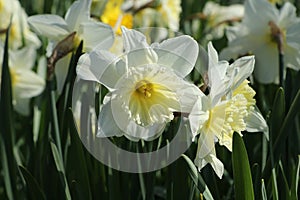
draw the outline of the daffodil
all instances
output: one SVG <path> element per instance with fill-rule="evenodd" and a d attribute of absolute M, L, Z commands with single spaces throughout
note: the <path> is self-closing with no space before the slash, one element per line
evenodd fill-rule
<path fill-rule="evenodd" d="M 20 113 L 24 115 L 29 115 L 29 107 L 30 99 L 40 94 L 44 90 L 45 84 L 45 80 L 30 69 L 34 66 L 36 56 L 36 52 L 34 48 L 30 47 L 27 47 L 20 50 L 13 50 L 9 51 L 9 67 L 11 79 L 12 89 L 13 105 L 15 110 Z M 0 56 L 1 70 L 2 72 L 3 52 L 3 46 L 0 42 Z"/>
<path fill-rule="evenodd" d="M 37 36 L 32 32 L 29 29 L 29 27 L 26 20 L 27 20 L 27 15 L 24 10 L 21 6 L 19 1 L 17 0 L 0 0 L 0 29 L 4 33 L 6 32 L 2 30 L 7 29 L 11 22 L 9 41 L 9 48 L 15 50 L 21 48 L 21 47 L 30 45 L 36 48 L 40 47 L 41 43 Z M 1 39 L 3 43 L 5 38 L 5 34 L 0 35 L 0 41 Z"/>
<path fill-rule="evenodd" d="M 78 46 L 80 41 L 83 40 L 83 50 L 87 52 L 92 50 L 95 48 L 107 49 L 110 48 L 113 42 L 113 32 L 110 26 L 93 20 L 90 17 L 90 12 L 91 0 L 79 0 L 74 2 L 68 10 L 64 18 L 59 16 L 50 14 L 38 15 L 33 16 L 29 17 L 28 21 L 31 27 L 34 31 L 40 35 L 46 36 L 50 41 L 47 48 L 47 56 L 49 57 L 57 43 L 61 41 L 73 32 L 77 32 L 74 41 L 74 47 Z M 55 70 L 57 78 L 58 90 L 61 91 L 63 86 L 64 81 L 68 70 L 68 66 L 69 58 L 65 58 L 58 61 L 56 65 Z"/>
<path fill-rule="evenodd" d="M 144 26 L 151 27 L 153 26 L 158 27 L 165 27 L 170 29 L 173 31 L 177 31 L 179 30 L 179 26 L 180 14 L 182 10 L 181 7 L 181 0 L 162 0 L 157 3 L 158 5 L 151 6 L 147 8 L 142 9 L 134 15 L 134 25 L 137 27 L 146 27 Z"/>
<path fill-rule="evenodd" d="M 256 107 L 254 98 L 255 92 L 249 85 L 249 82 L 245 79 L 252 73 L 254 66 L 254 56 L 248 56 L 240 58 L 230 65 L 227 61 L 219 61 L 217 53 L 210 42 L 208 45 L 208 83 L 209 93 L 207 96 L 203 94 L 199 95 L 199 100 L 194 106 L 189 116 L 191 130 L 194 136 L 200 134 L 198 141 L 198 148 L 195 163 L 200 171 L 207 163 L 210 163 L 218 176 L 221 178 L 224 170 L 222 162 L 217 158 L 215 150 L 215 142 L 225 146 L 230 152 L 232 149 L 232 141 L 233 133 L 236 132 L 242 135 L 242 131 L 256 132 L 263 131 L 268 137 L 268 127 L 264 119 Z"/>
<path fill-rule="evenodd" d="M 225 28 L 227 27 L 229 23 L 233 23 L 237 21 L 241 20 L 244 14 L 244 6 L 239 4 L 235 4 L 228 6 L 222 6 L 214 2 L 210 1 L 208 1 L 205 5 L 203 9 L 203 14 L 206 20 L 206 24 L 205 28 L 206 36 L 205 36 L 208 41 L 214 39 L 218 39 L 222 37 L 223 37 Z"/>
<path fill-rule="evenodd" d="M 122 27 L 122 35 L 124 43 L 125 54 L 119 57 L 107 51 L 102 50 L 90 52 L 80 57 L 77 68 L 77 74 L 82 79 L 101 83 L 109 89 L 109 93 L 105 96 L 98 120 L 98 126 L 97 137 L 123 136 L 123 135 L 134 141 L 141 139 L 146 140 L 151 140 L 159 136 L 163 131 L 167 123 L 174 119 L 173 113 L 178 112 L 189 113 L 196 99 L 196 95 L 199 91 L 198 88 L 184 79 L 192 70 L 196 61 L 198 52 L 198 47 L 197 42 L 190 37 L 185 35 L 169 39 L 159 43 L 148 44 L 144 35 L 140 32 Z"/>
<path fill-rule="evenodd" d="M 254 75 L 257 80 L 262 83 L 278 83 L 279 79 L 278 38 L 276 37 L 281 37 L 282 48 L 284 55 L 284 65 L 293 69 L 298 70 L 300 69 L 300 47 L 299 43 L 300 39 L 300 18 L 297 17 L 296 13 L 296 9 L 291 3 L 287 2 L 279 9 L 271 3 L 265 0 L 258 0 L 254 1 L 248 0 L 245 3 L 245 14 L 244 18 L 240 24 L 232 27 L 228 27 L 227 36 L 229 42 L 227 47 L 221 53 L 220 57 L 227 59 L 232 58 L 236 58 L 241 55 L 250 54 L 255 54 L 256 62 L 254 71 Z"/>

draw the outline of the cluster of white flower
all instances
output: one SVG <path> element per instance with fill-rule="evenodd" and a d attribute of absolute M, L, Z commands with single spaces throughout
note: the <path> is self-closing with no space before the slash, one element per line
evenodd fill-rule
<path fill-rule="evenodd" d="M 20 4 L 18 0 L 0 0 L 0 31 L 1 29 L 0 38 L 0 62 L 2 67 L 5 36 L 6 31 L 10 26 L 9 35 L 9 63 L 13 94 L 13 104 L 16 111 L 25 115 L 29 114 L 29 103 L 31 98 L 40 94 L 43 90 L 45 86 L 45 81 L 42 74 L 37 74 L 31 70 L 34 67 L 36 59 L 36 50 L 40 47 L 41 43 L 37 36 L 32 32 L 29 29 L 27 21 L 27 16 Z M 40 67 L 46 68 L 45 59 L 41 59 L 39 63 Z M 1 75 L 2 68 L 1 66 L 0 73 Z"/>

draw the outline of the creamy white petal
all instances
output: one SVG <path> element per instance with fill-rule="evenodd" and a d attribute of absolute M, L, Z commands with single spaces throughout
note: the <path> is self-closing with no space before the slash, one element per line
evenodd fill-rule
<path fill-rule="evenodd" d="M 16 97 L 23 98 L 30 98 L 39 95 L 44 89 L 45 85 L 45 81 L 44 79 L 40 77 L 32 71 L 30 70 L 14 69 L 14 73 L 15 78 L 13 86 L 13 92 Z"/>
<path fill-rule="evenodd" d="M 121 136 L 123 135 L 123 131 L 118 127 L 115 121 L 114 117 L 112 113 L 111 106 L 111 101 L 110 101 L 103 105 L 102 104 L 101 110 L 99 114 L 98 123 L 97 137 L 106 137 L 117 136 Z"/>
<path fill-rule="evenodd" d="M 96 48 L 108 50 L 112 45 L 114 41 L 114 34 L 112 28 L 108 25 L 98 22 L 88 21 L 90 22 L 85 22 L 80 24 L 79 28 L 79 32 L 78 32 L 80 36 L 83 40 L 84 48 L 86 51 L 90 51 Z"/>
<path fill-rule="evenodd" d="M 126 27 L 121 27 L 122 31 L 123 40 L 125 52 L 127 56 L 128 61 L 128 67 L 137 67 L 145 64 L 156 63 L 158 58 L 156 53 L 148 44 L 145 36 L 141 33 L 135 30 L 124 28 Z"/>
<path fill-rule="evenodd" d="M 178 76 L 183 77 L 187 76 L 192 70 L 196 62 L 198 54 L 198 44 L 192 37 L 185 35 L 177 37 L 166 40 L 154 47 L 154 49 L 156 52 L 158 56 L 158 63 L 167 67 L 170 67 L 174 69 Z"/>
<path fill-rule="evenodd" d="M 179 89 L 177 93 L 178 93 L 180 104 L 181 107 L 180 108 L 182 113 L 190 113 L 193 109 L 195 103 L 200 99 L 197 98 L 202 97 L 206 96 L 205 95 L 198 87 L 193 84 L 188 83 L 184 83 L 182 80 L 182 83 L 183 87 Z"/>
<path fill-rule="evenodd" d="M 46 14 L 42 15 L 38 15 L 32 16 L 28 18 L 28 22 L 30 26 L 37 34 L 45 36 L 50 39 L 55 40 L 60 40 L 70 33 L 70 31 L 67 24 L 64 20 L 64 19 L 59 16 L 55 15 Z"/>
<path fill-rule="evenodd" d="M 63 89 L 64 84 L 66 79 L 69 68 L 69 66 L 71 58 L 71 53 L 69 53 L 69 54 L 57 61 L 56 65 L 55 66 L 55 77 L 56 75 L 57 88 L 58 94 L 61 94 Z"/>
<path fill-rule="evenodd" d="M 276 23 L 278 22 L 277 20 L 279 16 L 279 12 L 277 8 L 272 4 L 269 2 L 265 0 L 254 0 L 256 1 L 251 0 L 247 0 L 246 2 L 245 0 L 245 15 L 243 21 L 244 24 L 249 27 L 249 31 L 250 29 L 252 33 L 261 33 L 261 32 L 269 29 L 269 28 L 268 24 L 270 20 Z"/>
<path fill-rule="evenodd" d="M 269 139 L 269 128 L 265 120 L 262 115 L 259 111 L 257 107 L 255 107 L 255 109 L 250 111 L 249 114 L 246 119 L 246 130 L 249 132 L 263 132 L 266 138 Z"/>
<path fill-rule="evenodd" d="M 277 83 L 279 80 L 279 70 L 278 57 L 278 53 L 275 43 L 272 47 L 272 44 L 266 44 L 262 43 L 258 48 L 253 51 L 254 54 L 256 59 L 256 62 L 254 70 L 254 75 L 258 82 L 266 84 L 269 83 Z"/>
<path fill-rule="evenodd" d="M 233 90 L 237 88 L 241 83 L 251 75 L 254 69 L 254 67 L 255 61 L 254 56 L 245 56 L 236 60 L 229 68 L 233 69 L 232 70 L 233 76 L 232 75 L 233 80 L 232 87 L 231 85 L 231 90 Z"/>
<path fill-rule="evenodd" d="M 204 158 L 199 158 L 197 155 L 194 162 L 200 172 L 201 170 L 207 163 L 211 164 L 212 167 L 216 173 L 219 178 L 221 179 L 224 172 L 224 168 L 223 164 L 216 156 L 215 150 L 214 148 L 210 154 L 209 154 Z"/>
<path fill-rule="evenodd" d="M 76 70 L 78 75 L 81 79 L 95 81 L 105 85 L 106 86 L 110 88 L 114 88 L 115 85 L 122 75 L 126 72 L 126 68 L 125 63 L 114 55 L 107 51 L 101 50 L 97 50 L 99 51 L 93 51 L 89 53 L 87 53 L 81 56 L 78 62 Z"/>
<path fill-rule="evenodd" d="M 34 65 L 36 57 L 36 50 L 32 47 L 28 46 L 30 47 L 25 47 L 19 50 L 13 51 L 9 56 L 10 61 L 14 68 L 27 69 L 31 69 Z"/>
<path fill-rule="evenodd" d="M 296 12 L 296 7 L 292 4 L 290 2 L 286 2 L 280 10 L 279 20 L 278 18 L 280 28 L 285 29 L 289 27 L 289 26 L 293 24 L 297 21 L 299 21 L 299 19 L 297 19 Z"/>
<path fill-rule="evenodd" d="M 215 134 L 210 131 L 206 132 L 201 132 L 198 141 L 197 155 L 196 157 L 200 159 L 204 159 L 207 155 L 209 155 L 211 151 L 215 148 L 214 138 L 215 136 L 213 135 Z"/>
<path fill-rule="evenodd" d="M 67 23 L 70 30 L 78 30 L 80 23 L 88 21 L 90 17 L 90 9 L 92 0 L 78 0 L 74 2 L 68 10 L 65 16 L 65 19 Z"/>
<path fill-rule="evenodd" d="M 198 98 L 193 107 L 189 115 L 189 121 L 191 129 L 192 134 L 193 136 L 193 140 L 195 139 L 196 135 L 198 135 L 200 130 L 205 122 L 209 119 L 209 111 L 205 110 L 208 109 L 204 107 L 204 101 L 208 100 L 207 99 L 206 95 L 202 97 L 198 97 Z"/>

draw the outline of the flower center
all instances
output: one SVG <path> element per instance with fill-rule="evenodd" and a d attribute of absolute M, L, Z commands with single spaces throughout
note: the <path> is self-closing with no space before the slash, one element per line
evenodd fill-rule
<path fill-rule="evenodd" d="M 151 96 L 152 91 L 153 93 L 153 84 L 146 80 L 143 80 L 139 82 L 136 85 L 136 94 L 143 98 L 150 98 Z"/>
<path fill-rule="evenodd" d="M 232 94 L 232 98 L 225 103 L 218 105 L 209 111 L 209 118 L 206 124 L 205 123 L 205 128 L 210 130 L 215 133 L 219 141 L 220 145 L 225 145 L 230 151 L 232 148 L 232 141 L 233 133 L 236 132 L 240 133 L 246 129 L 246 124 L 245 119 L 248 115 L 250 110 L 254 109 L 255 102 L 256 102 L 254 98 L 255 92 L 248 84 L 246 79 L 239 87 L 234 90 Z"/>

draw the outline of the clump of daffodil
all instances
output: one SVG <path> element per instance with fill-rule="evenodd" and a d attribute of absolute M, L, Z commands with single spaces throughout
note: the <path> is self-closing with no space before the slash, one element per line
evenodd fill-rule
<path fill-rule="evenodd" d="M 211 164 L 218 177 L 222 177 L 224 169 L 222 162 L 217 158 L 215 150 L 215 142 L 225 146 L 230 152 L 232 149 L 232 141 L 233 133 L 236 132 L 240 134 L 244 131 L 254 132 L 263 131 L 268 137 L 268 128 L 266 123 L 259 111 L 255 106 L 255 92 L 249 85 L 249 83 L 246 78 L 251 75 L 254 67 L 254 56 L 249 56 L 243 57 L 237 60 L 231 65 L 226 61 L 219 61 L 217 52 L 213 47 L 211 43 L 208 44 L 208 57 L 209 61 L 207 74 L 208 78 L 208 87 L 209 93 L 207 96 L 200 92 L 199 101 L 196 102 L 189 116 L 190 125 L 194 137 L 199 134 L 197 155 L 194 161 L 200 171 L 207 163 Z"/>
<path fill-rule="evenodd" d="M 31 27 L 36 33 L 40 35 L 45 36 L 49 39 L 49 43 L 47 49 L 47 57 L 50 57 L 53 51 L 57 44 L 75 32 L 75 36 L 72 43 L 68 44 L 76 49 L 82 39 L 83 41 L 83 51 L 87 52 L 92 50 L 95 48 L 108 49 L 112 46 L 114 34 L 110 26 L 103 23 L 94 21 L 90 18 L 90 14 L 91 0 L 76 0 L 71 6 L 68 10 L 64 18 L 56 15 L 49 14 L 37 15 L 29 17 L 28 21 Z M 56 63 L 55 72 L 57 79 L 58 91 L 61 92 L 66 75 L 68 71 L 69 62 L 71 53 L 67 55 L 69 56 L 60 60 Z"/>
<path fill-rule="evenodd" d="M 115 55 L 108 51 L 103 50 L 97 51 L 93 51 L 80 57 L 77 68 L 77 73 L 80 78 L 86 80 L 95 81 L 102 84 L 108 88 L 109 92 L 104 98 L 98 120 L 98 127 L 97 136 L 101 137 L 120 136 L 124 135 L 131 140 L 136 141 L 140 139 L 147 140 L 151 140 L 159 136 L 164 130 L 167 123 L 174 119 L 173 113 L 178 112 L 189 113 L 193 105 L 192 100 L 200 90 L 195 86 L 184 79 L 192 70 L 196 61 L 198 52 L 198 46 L 196 41 L 189 36 L 181 36 L 169 39 L 159 43 L 148 44 L 144 35 L 140 32 L 122 27 L 122 39 L 124 43 L 125 54 L 121 56 Z"/>
<path fill-rule="evenodd" d="M 233 23 L 241 20 L 244 14 L 244 6 L 239 4 L 235 4 L 228 6 L 222 6 L 214 2 L 210 1 L 208 1 L 205 5 L 202 13 L 204 18 L 206 22 L 205 26 L 205 30 L 204 30 L 206 34 L 205 36 L 207 41 L 214 39 L 218 39 L 224 36 L 224 29 L 231 23 Z"/>
<path fill-rule="evenodd" d="M 17 0 L 0 0 L 0 41 L 4 42 L 5 38 L 5 31 L 11 23 L 10 29 L 9 40 L 9 48 L 14 50 L 19 49 L 25 46 L 32 46 L 35 48 L 39 48 L 41 44 L 41 43 L 38 38 L 34 33 L 30 31 L 26 19 L 27 21 L 27 15 L 24 10 L 21 6 L 19 1 Z"/>
<path fill-rule="evenodd" d="M 279 79 L 279 52 L 284 55 L 284 66 L 297 70 L 300 70 L 300 48 L 299 44 L 300 38 L 300 18 L 297 17 L 296 12 L 296 8 L 289 2 L 284 3 L 280 9 L 266 0 L 254 0 L 256 1 L 247 0 L 245 3 L 245 15 L 241 23 L 236 26 L 228 27 L 226 34 L 229 42 L 227 47 L 221 53 L 220 57 L 227 59 L 239 57 L 241 55 L 251 54 L 255 55 L 256 61 L 254 72 L 254 75 L 257 80 L 262 83 L 278 83 Z"/>
<path fill-rule="evenodd" d="M 40 76 L 31 70 L 34 65 L 35 60 L 36 56 L 36 52 L 34 48 L 30 46 L 31 47 L 25 47 L 19 50 L 9 50 L 9 67 L 11 79 L 13 104 L 15 110 L 21 114 L 28 115 L 30 111 L 29 108 L 30 99 L 38 95 L 43 91 L 45 86 L 45 82 L 44 78 Z M 4 46 L 0 42 L 0 61 L 1 65 L 0 76 L 2 70 L 3 56 Z M 0 77 L 0 84 L 1 82 L 1 75 Z M 45 67 L 44 65 L 40 67 Z"/>

